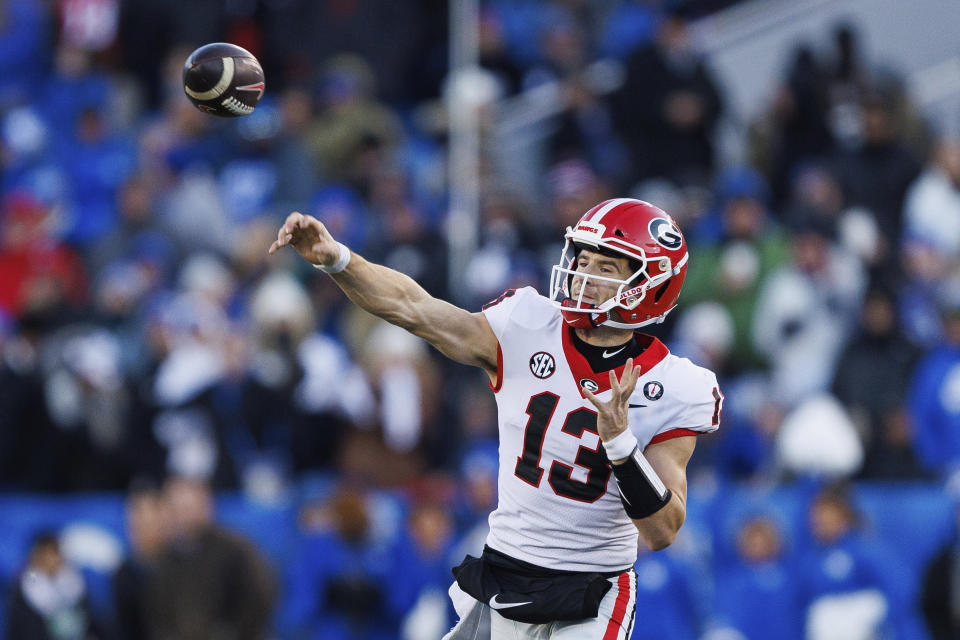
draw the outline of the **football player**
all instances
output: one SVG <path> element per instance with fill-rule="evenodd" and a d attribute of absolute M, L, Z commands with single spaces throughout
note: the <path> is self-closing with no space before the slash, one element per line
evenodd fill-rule
<path fill-rule="evenodd" d="M 687 243 L 671 216 L 646 202 L 625 198 L 605 201 L 588 210 L 574 227 L 567 229 L 561 261 L 553 269 L 548 297 L 529 287 L 507 291 L 475 314 L 433 297 L 408 276 L 367 261 L 336 241 L 318 219 L 294 212 L 285 220 L 269 253 L 290 245 L 305 259 L 327 273 L 356 305 L 425 339 L 454 361 L 479 367 L 487 373 L 498 407 L 499 439 L 498 506 L 490 516 L 490 529 L 481 558 L 468 557 L 455 570 L 450 594 L 460 619 L 446 639 L 474 638 L 477 629 L 489 623 L 493 638 L 628 639 L 633 625 L 638 534 L 652 550 L 664 549 L 673 541 L 685 518 L 686 468 L 698 435 L 718 429 L 723 401 L 714 373 L 671 354 L 661 341 L 636 330 L 663 320 L 676 305 L 688 264 Z"/>

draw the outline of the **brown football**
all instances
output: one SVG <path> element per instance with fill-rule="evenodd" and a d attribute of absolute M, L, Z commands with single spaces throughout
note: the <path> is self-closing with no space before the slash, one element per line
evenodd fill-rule
<path fill-rule="evenodd" d="M 263 95 L 265 88 L 264 73 L 258 60 L 247 50 L 229 43 L 211 43 L 197 49 L 187 58 L 183 71 L 183 83 L 185 94 L 198 109 L 210 114 L 223 117 L 237 117 L 251 114 Z"/>

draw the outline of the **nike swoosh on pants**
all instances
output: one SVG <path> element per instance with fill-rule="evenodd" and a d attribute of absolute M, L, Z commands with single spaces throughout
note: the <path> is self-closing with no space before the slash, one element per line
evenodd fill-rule
<path fill-rule="evenodd" d="M 532 601 L 513 603 L 501 603 L 497 601 L 498 593 L 490 598 L 489 604 L 491 608 L 497 610 L 515 607 L 530 604 L 532 603 Z"/>

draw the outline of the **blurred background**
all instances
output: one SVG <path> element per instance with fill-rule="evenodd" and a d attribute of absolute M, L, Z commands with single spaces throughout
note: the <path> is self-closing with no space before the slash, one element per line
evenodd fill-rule
<path fill-rule="evenodd" d="M 701 438 L 691 462 L 687 521 L 672 548 L 639 558 L 636 639 L 768 640 L 953 639 L 960 637 L 960 141 L 960 3 L 941 0 L 127 0 L 0 0 L 0 625 L 9 639 L 436 639 L 452 624 L 449 568 L 480 549 L 496 496 L 496 411 L 483 373 L 448 362 L 424 343 L 351 307 L 331 281 L 289 252 L 268 258 L 266 250 L 290 210 L 313 214 L 358 253 L 415 277 L 431 292 L 474 311 L 508 287 L 544 286 L 567 225 L 605 197 L 630 196 L 650 200 L 676 217 L 692 248 L 681 306 L 655 332 L 677 353 L 716 371 L 727 396 L 720 431 Z M 229 41 L 253 51 L 266 69 L 267 93 L 253 115 L 226 121 L 202 114 L 184 98 L 180 73 L 189 52 L 211 41 Z"/>

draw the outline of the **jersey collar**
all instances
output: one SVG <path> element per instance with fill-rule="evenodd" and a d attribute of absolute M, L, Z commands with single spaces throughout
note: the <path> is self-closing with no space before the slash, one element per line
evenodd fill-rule
<path fill-rule="evenodd" d="M 587 360 L 576 348 L 573 342 L 573 328 L 562 322 L 561 326 L 563 351 L 578 389 L 582 397 L 586 397 L 581 386 L 581 380 L 588 379 L 593 381 L 597 385 L 597 389 L 594 393 L 601 393 L 610 389 L 609 372 L 594 373 Z M 635 359 L 634 365 L 641 367 L 640 375 L 645 374 L 670 354 L 668 348 L 657 338 L 646 334 L 635 333 L 634 338 L 642 351 Z M 618 380 L 622 374 L 625 364 L 615 369 Z"/>

